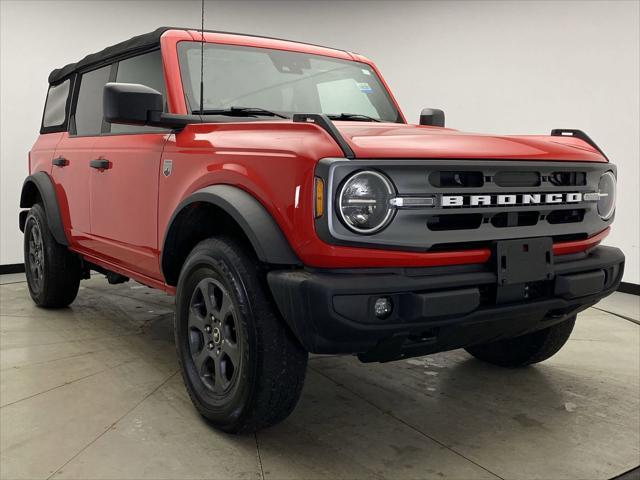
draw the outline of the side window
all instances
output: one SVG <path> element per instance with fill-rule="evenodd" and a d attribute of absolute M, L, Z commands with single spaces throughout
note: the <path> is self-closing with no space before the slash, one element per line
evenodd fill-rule
<path fill-rule="evenodd" d="M 102 129 L 103 115 L 103 90 L 104 86 L 109 80 L 111 69 L 111 65 L 85 73 L 81 77 L 77 103 L 75 113 L 75 129 L 77 135 L 100 135 Z"/>
<path fill-rule="evenodd" d="M 141 55 L 120 61 L 117 66 L 116 82 L 142 84 L 152 88 L 163 94 L 166 100 L 166 93 L 162 65 L 161 51 L 157 50 L 152 52 Z M 146 126 L 141 126 L 118 124 L 111 124 L 111 133 L 126 133 L 143 132 L 164 131 L 165 129 Z"/>
<path fill-rule="evenodd" d="M 50 131 L 58 127 L 63 127 L 67 118 L 67 107 L 71 81 L 68 79 L 59 84 L 50 86 L 48 91 L 43 118 L 42 127 Z"/>

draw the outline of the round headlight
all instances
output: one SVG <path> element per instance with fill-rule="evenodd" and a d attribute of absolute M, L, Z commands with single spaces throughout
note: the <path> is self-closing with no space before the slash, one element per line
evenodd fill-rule
<path fill-rule="evenodd" d="M 607 220 L 611 218 L 615 210 L 616 196 L 616 179 L 614 174 L 610 170 L 601 176 L 598 187 L 598 191 L 601 195 L 597 204 L 598 213 L 603 220 Z"/>
<path fill-rule="evenodd" d="M 379 231 L 388 225 L 392 218 L 394 209 L 390 201 L 395 195 L 395 190 L 392 183 L 387 177 L 376 171 L 360 171 L 348 178 L 344 183 L 338 193 L 338 212 L 344 224 L 352 231 L 363 234 L 370 234 Z"/>

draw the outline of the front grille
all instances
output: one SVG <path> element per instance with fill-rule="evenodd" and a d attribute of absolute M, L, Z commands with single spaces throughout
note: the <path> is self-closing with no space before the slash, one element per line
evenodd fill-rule
<path fill-rule="evenodd" d="M 570 239 L 585 238 L 605 229 L 612 221 L 602 221 L 597 212 L 596 203 L 582 200 L 583 193 L 597 192 L 600 176 L 607 170 L 615 171 L 615 166 L 608 163 L 592 162 L 544 162 L 505 160 L 361 160 L 325 159 L 318 164 L 315 174 L 327 180 L 329 202 L 327 210 L 333 217 L 316 219 L 316 228 L 321 238 L 329 243 L 424 251 L 453 249 L 455 245 L 486 245 L 498 240 L 546 236 Z M 416 198 L 423 202 L 405 204 L 408 208 L 399 207 L 389 225 L 381 231 L 371 235 L 360 235 L 350 231 L 336 217 L 333 203 L 338 187 L 345 178 L 358 170 L 374 168 L 388 176 L 396 187 L 397 196 L 407 199 Z M 424 198 L 431 198 L 432 202 L 424 202 Z"/>

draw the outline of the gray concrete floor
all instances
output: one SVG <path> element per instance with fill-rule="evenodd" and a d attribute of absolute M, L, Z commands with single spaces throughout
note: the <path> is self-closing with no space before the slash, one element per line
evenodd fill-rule
<path fill-rule="evenodd" d="M 475 362 L 462 350 L 387 364 L 362 364 L 350 357 L 311 357 L 304 394 L 294 414 L 283 424 L 250 436 L 231 436 L 215 431 L 204 423 L 192 407 L 178 374 L 172 339 L 172 298 L 134 283 L 110 287 L 100 275 L 84 282 L 73 308 L 55 311 L 36 309 L 29 298 L 23 274 L 0 278 L 0 474 L 1 478 L 150 479 L 207 478 L 232 479 L 354 478 L 427 479 L 608 479 L 640 464 L 640 325 L 595 308 L 582 314 L 570 341 L 558 355 L 543 364 L 522 370 L 505 370 Z M 616 309 L 638 320 L 639 298 L 617 293 L 599 308 Z"/>

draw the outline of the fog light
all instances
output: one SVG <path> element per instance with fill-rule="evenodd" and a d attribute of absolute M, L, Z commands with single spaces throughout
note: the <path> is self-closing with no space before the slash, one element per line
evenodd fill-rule
<path fill-rule="evenodd" d="M 375 315 L 380 319 L 384 319 L 390 316 L 392 312 L 393 308 L 393 304 L 391 299 L 387 297 L 380 297 L 375 301 L 374 308 Z"/>

